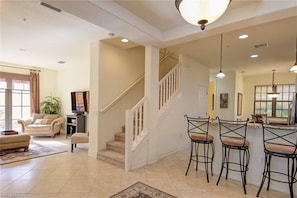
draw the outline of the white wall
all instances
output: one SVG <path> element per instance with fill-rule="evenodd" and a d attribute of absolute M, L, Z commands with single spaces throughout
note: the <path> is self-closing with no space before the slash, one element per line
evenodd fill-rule
<path fill-rule="evenodd" d="M 271 85 L 272 83 L 272 73 L 270 74 L 261 75 L 249 76 L 245 76 L 243 82 L 244 91 L 243 92 L 243 117 L 246 118 L 250 118 L 253 113 L 254 105 L 254 89 L 255 85 Z M 292 73 L 275 73 L 275 77 L 274 82 L 276 84 L 296 84 L 296 74 Z"/>
<path fill-rule="evenodd" d="M 89 91 L 90 87 L 89 81 L 90 77 L 90 63 L 89 63 L 85 65 L 81 65 L 80 67 L 72 67 L 64 69 L 60 69 L 57 74 L 57 80 L 55 81 L 57 84 L 57 94 L 61 98 L 62 104 L 62 109 L 61 113 L 64 117 L 65 116 L 69 114 L 72 114 L 71 105 L 71 92 L 74 91 Z M 85 123 L 86 131 L 88 131 L 88 117 L 87 113 L 85 119 L 86 117 Z M 63 128 L 64 130 L 65 128 L 65 122 Z M 66 133 L 66 130 L 62 132 Z"/>
<path fill-rule="evenodd" d="M 207 113 L 207 99 L 204 105 L 200 105 L 201 103 L 199 100 L 199 88 L 202 87 L 208 88 L 209 76 L 209 70 L 204 66 L 185 56 L 181 56 L 181 91 L 177 97 L 169 104 L 169 108 L 164 111 L 160 112 L 158 120 L 158 144 L 157 142 L 159 158 L 174 152 L 181 150 L 189 146 L 189 139 L 187 133 L 187 122 L 184 116 L 186 114 L 193 117 L 202 116 L 204 115 L 199 115 L 201 111 L 200 108 L 206 109 Z"/>
<path fill-rule="evenodd" d="M 215 117 L 218 116 L 223 119 L 232 120 L 234 120 L 236 116 L 235 117 L 235 113 L 236 108 L 235 107 L 235 103 L 236 99 L 235 94 L 237 94 L 235 89 L 236 89 L 235 85 L 236 83 L 236 73 L 234 72 L 225 72 L 226 77 L 222 79 L 220 79 L 216 78 L 214 82 L 215 82 Z M 222 93 L 227 93 L 228 95 L 228 107 L 226 108 L 220 108 L 220 94 L 224 94 Z"/>

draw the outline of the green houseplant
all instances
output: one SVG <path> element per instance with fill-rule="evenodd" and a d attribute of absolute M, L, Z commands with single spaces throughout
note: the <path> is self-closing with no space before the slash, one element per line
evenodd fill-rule
<path fill-rule="evenodd" d="M 61 102 L 59 97 L 46 96 L 44 101 L 41 102 L 41 110 L 43 113 L 50 114 L 59 114 L 61 107 Z"/>

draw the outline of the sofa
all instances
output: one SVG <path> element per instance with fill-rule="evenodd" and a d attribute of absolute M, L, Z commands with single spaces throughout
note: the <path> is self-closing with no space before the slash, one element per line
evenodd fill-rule
<path fill-rule="evenodd" d="M 25 134 L 32 136 L 48 136 L 55 137 L 56 134 L 60 133 L 61 128 L 63 123 L 64 123 L 65 119 L 57 114 L 42 114 L 34 113 L 31 119 L 24 119 L 18 120 L 18 124 L 21 124 L 22 132 Z"/>

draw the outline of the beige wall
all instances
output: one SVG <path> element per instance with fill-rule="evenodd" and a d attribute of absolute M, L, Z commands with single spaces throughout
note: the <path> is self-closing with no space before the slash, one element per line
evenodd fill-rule
<path fill-rule="evenodd" d="M 113 140 L 115 133 L 120 132 L 123 125 L 124 124 L 125 110 L 130 108 L 138 102 L 143 95 L 143 80 L 142 83 L 142 87 L 137 86 L 137 94 L 132 95 L 121 107 L 112 109 L 106 112 L 100 111 L 118 97 L 129 87 L 139 79 L 144 73 L 144 47 L 137 47 L 129 49 L 122 49 L 100 40 L 98 47 L 99 47 L 99 61 L 97 66 L 99 67 L 99 73 L 98 102 L 99 113 L 98 120 L 99 125 L 98 134 L 99 132 L 98 141 L 99 141 L 98 148 L 100 150 L 105 148 L 107 141 Z"/>
<path fill-rule="evenodd" d="M 271 85 L 272 83 L 272 72 L 271 74 L 248 76 L 244 77 L 243 83 L 244 87 L 243 96 L 243 117 L 246 118 L 250 118 L 253 113 L 254 103 L 254 86 L 257 85 Z M 296 74 L 292 73 L 275 73 L 275 84 L 296 84 Z"/>

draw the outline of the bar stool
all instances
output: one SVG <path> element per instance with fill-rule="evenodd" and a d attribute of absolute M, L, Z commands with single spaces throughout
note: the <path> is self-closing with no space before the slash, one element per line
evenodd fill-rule
<path fill-rule="evenodd" d="M 219 124 L 219 134 L 222 145 L 222 160 L 220 173 L 216 185 L 219 184 L 223 170 L 226 169 L 226 181 L 228 178 L 228 174 L 229 170 L 242 173 L 241 174 L 242 183 L 244 191 L 244 194 L 246 194 L 246 173 L 247 173 L 250 156 L 249 151 L 249 143 L 246 139 L 246 134 L 248 119 L 244 121 L 236 121 L 224 120 L 217 117 Z M 230 150 L 238 151 L 239 156 L 237 161 L 234 159 L 230 159 Z"/>
<path fill-rule="evenodd" d="M 263 136 L 263 141 L 265 157 L 265 161 L 262 179 L 262 181 L 257 194 L 257 198 L 259 196 L 265 181 L 268 177 L 267 190 L 269 190 L 270 180 L 283 183 L 288 183 L 289 185 L 290 197 L 293 198 L 294 196 L 293 184 L 297 182 L 296 174 L 297 170 L 297 127 L 282 125 L 284 126 L 267 125 L 262 122 Z M 283 162 L 287 169 L 287 172 L 280 172 L 280 170 L 272 169 L 271 166 L 272 158 L 280 158 Z M 279 176 L 277 178 L 273 176 Z"/>
<path fill-rule="evenodd" d="M 185 172 L 186 177 L 190 167 L 192 161 L 196 162 L 196 172 L 198 169 L 198 163 L 204 163 L 205 165 L 205 170 L 207 181 L 208 183 L 209 181 L 208 170 L 208 166 L 210 163 L 211 169 L 211 175 L 213 175 L 213 161 L 215 153 L 215 150 L 213 142 L 213 136 L 208 134 L 209 126 L 209 117 L 207 118 L 202 118 L 198 117 L 198 118 L 189 117 L 185 115 L 186 118 L 188 123 L 187 128 L 188 135 L 191 141 L 191 150 L 190 157 L 186 173 Z M 202 144 L 203 146 L 203 152 L 199 153 L 199 145 Z M 211 154 L 210 151 L 210 147 L 211 149 Z"/>

